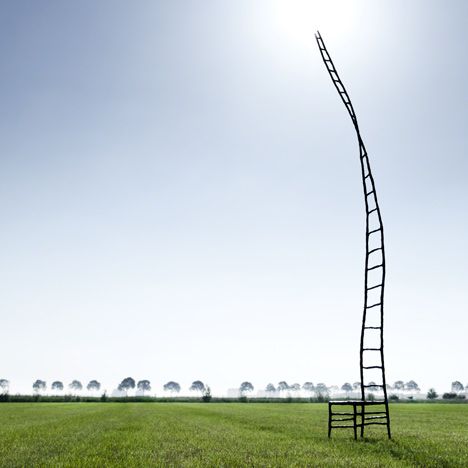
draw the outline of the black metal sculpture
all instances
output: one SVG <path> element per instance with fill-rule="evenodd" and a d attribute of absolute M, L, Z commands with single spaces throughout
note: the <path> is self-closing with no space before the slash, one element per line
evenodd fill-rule
<path fill-rule="evenodd" d="M 359 145 L 362 180 L 364 194 L 366 214 L 366 243 L 364 304 L 360 344 L 360 366 L 361 400 L 329 401 L 329 412 L 328 435 L 330 437 L 332 428 L 342 428 L 349 427 L 354 429 L 354 437 L 357 438 L 357 428 L 360 428 L 360 436 L 364 436 L 364 427 L 370 425 L 386 425 L 388 435 L 391 439 L 390 419 L 385 375 L 383 329 L 384 321 L 384 296 L 386 265 L 385 261 L 384 232 L 381 214 L 367 152 L 361 136 L 355 112 L 348 94 L 329 55 L 319 32 L 317 30 L 316 39 L 321 55 L 328 72 L 352 120 L 356 133 Z M 381 378 L 381 383 L 369 382 L 365 375 L 371 372 L 376 372 Z M 383 399 L 377 400 L 369 395 L 368 390 L 379 390 L 383 395 Z M 341 407 L 352 406 L 352 411 L 334 411 L 335 406 Z M 369 411 L 365 410 L 367 406 L 375 407 Z"/>

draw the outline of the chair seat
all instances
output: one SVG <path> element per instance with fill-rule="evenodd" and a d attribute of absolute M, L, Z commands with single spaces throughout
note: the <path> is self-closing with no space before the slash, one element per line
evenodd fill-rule
<path fill-rule="evenodd" d="M 364 427 L 370 425 L 383 425 L 387 426 L 388 436 L 391 437 L 390 432 L 390 421 L 388 411 L 388 404 L 385 400 L 381 401 L 369 401 L 361 399 L 355 400 L 330 400 L 328 403 L 329 420 L 328 425 L 328 437 L 330 437 L 333 428 L 352 428 L 354 432 L 354 438 L 357 439 L 357 430 L 359 427 L 362 438 L 364 433 Z M 369 406 L 376 406 L 379 405 L 384 405 L 387 407 L 368 411 L 365 408 Z M 333 406 L 346 407 L 353 407 L 348 409 L 344 408 L 340 411 L 333 410 Z"/>
<path fill-rule="evenodd" d="M 381 405 L 386 403 L 383 399 L 382 401 L 378 401 L 372 400 L 374 401 L 365 400 L 359 399 L 361 400 L 331 400 L 330 399 L 329 404 L 338 405 L 364 405 L 368 406 L 373 405 Z"/>

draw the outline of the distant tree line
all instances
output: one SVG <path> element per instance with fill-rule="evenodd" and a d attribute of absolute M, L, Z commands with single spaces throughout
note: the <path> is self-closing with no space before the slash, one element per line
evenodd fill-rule
<path fill-rule="evenodd" d="M 328 386 L 324 383 L 318 383 L 314 385 L 312 382 L 306 382 L 301 386 L 298 382 L 291 385 L 284 381 L 280 381 L 276 387 L 271 383 L 264 389 L 268 393 L 272 393 L 276 392 L 280 393 L 289 392 L 297 392 L 302 391 L 307 393 L 326 396 L 331 393 L 335 393 L 341 390 L 347 394 L 361 391 L 361 382 L 356 382 L 352 383 L 346 382 L 340 387 L 336 386 Z M 388 384 L 386 385 L 387 391 L 395 390 L 412 392 L 421 390 L 418 385 L 413 379 L 408 382 L 396 381 L 393 386 Z M 383 389 L 376 383 L 372 381 L 367 383 L 369 391 L 380 391 Z"/>
<path fill-rule="evenodd" d="M 352 383 L 346 382 L 340 387 L 336 386 L 328 386 L 322 382 L 315 384 L 309 381 L 302 384 L 297 383 L 289 384 L 285 381 L 279 381 L 276 386 L 270 382 L 264 390 L 269 395 L 278 394 L 282 396 L 299 394 L 314 395 L 319 398 L 327 398 L 330 394 L 341 391 L 347 394 L 361 392 L 361 382 Z M 136 389 L 143 395 L 152 390 L 151 381 L 146 379 L 137 381 L 131 377 L 125 377 L 118 385 L 116 389 L 128 395 L 129 391 Z M 411 393 L 420 392 L 419 385 L 413 380 L 406 382 L 398 380 L 391 385 L 387 384 L 387 392 L 406 392 Z M 442 398 L 447 399 L 464 399 L 463 391 L 468 390 L 468 383 L 465 387 L 460 381 L 456 380 L 451 383 L 451 392 L 443 393 Z M 200 380 L 194 380 L 188 390 L 200 395 L 204 398 L 211 398 L 211 389 Z M 170 381 L 163 385 L 163 390 L 173 395 L 179 394 L 182 388 L 178 382 Z M 248 381 L 244 381 L 239 386 L 239 396 L 245 397 L 254 391 L 254 385 Z M 44 392 L 48 389 L 46 381 L 37 378 L 32 385 L 34 393 L 39 394 Z M 78 380 L 72 380 L 67 386 L 71 393 L 81 392 L 85 386 Z M 87 382 L 86 389 L 90 392 L 100 392 L 102 383 L 94 379 Z M 56 380 L 51 383 L 50 389 L 55 392 L 65 392 L 65 386 L 62 381 Z M 0 394 L 6 394 L 9 390 L 10 382 L 6 379 L 0 379 Z M 439 395 L 433 387 L 426 393 L 426 398 L 432 400 L 439 398 Z M 373 382 L 368 382 L 368 391 L 381 391 L 381 387 Z M 394 393 L 389 396 L 394 400 L 399 399 L 398 395 Z"/>
<path fill-rule="evenodd" d="M 126 377 L 117 385 L 117 390 L 123 392 L 128 396 L 128 392 L 136 388 L 143 396 L 146 392 L 150 392 L 152 388 L 150 381 L 146 379 L 140 380 L 137 383 L 133 377 Z M 189 390 L 193 392 L 197 392 L 202 395 L 206 394 L 210 389 L 202 381 L 197 380 L 190 385 Z M 163 390 L 172 394 L 178 394 L 181 390 L 181 386 L 178 382 L 170 381 L 163 385 Z M 32 385 L 34 393 L 41 393 L 47 391 L 47 382 L 38 378 Z M 78 380 L 73 380 L 67 387 L 73 392 L 80 392 L 84 389 L 82 382 Z M 101 383 L 96 380 L 90 380 L 86 387 L 87 391 L 93 391 L 98 392 L 101 388 Z M 63 381 L 53 381 L 50 387 L 52 391 L 63 392 L 65 388 Z M 5 379 L 0 379 L 0 389 L 4 392 L 8 392 L 9 386 L 9 381 Z"/>
<path fill-rule="evenodd" d="M 327 396 L 332 390 L 336 390 L 337 387 L 332 388 L 323 383 L 319 383 L 315 385 L 311 382 L 306 382 L 302 385 L 298 383 L 289 384 L 285 381 L 279 381 L 276 387 L 271 383 L 268 384 L 265 389 L 266 393 L 273 394 L 273 393 L 286 394 L 297 393 L 301 391 L 311 394 L 314 393 L 320 395 Z M 350 391 L 352 390 L 352 386 L 349 384 L 344 384 L 350 387 Z"/>
<path fill-rule="evenodd" d="M 39 393 L 44 392 L 47 388 L 47 384 L 45 380 L 38 379 L 33 383 L 32 387 L 35 393 Z M 69 383 L 68 387 L 70 390 L 75 392 L 83 390 L 83 384 L 78 380 L 74 380 Z M 86 387 L 88 391 L 99 391 L 101 387 L 101 383 L 96 380 L 92 380 L 88 382 Z M 63 381 L 53 381 L 50 387 L 52 391 L 60 392 L 64 391 L 65 387 Z"/>

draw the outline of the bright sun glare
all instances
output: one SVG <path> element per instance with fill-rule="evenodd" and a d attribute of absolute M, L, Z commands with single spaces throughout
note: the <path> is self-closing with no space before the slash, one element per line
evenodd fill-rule
<path fill-rule="evenodd" d="M 356 12 L 354 2 L 343 0 L 315 1 L 317 0 L 277 0 L 275 4 L 275 13 L 278 23 L 286 36 L 291 40 L 303 44 L 310 44 L 311 39 L 316 31 L 319 30 L 327 36 L 343 37 L 353 27 Z"/>

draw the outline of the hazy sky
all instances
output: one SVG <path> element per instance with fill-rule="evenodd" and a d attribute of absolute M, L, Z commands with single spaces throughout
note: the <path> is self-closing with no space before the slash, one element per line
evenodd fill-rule
<path fill-rule="evenodd" d="M 27 391 L 37 377 L 46 380 L 99 379 L 109 391 L 124 377 L 149 378 L 157 390 L 171 378 L 186 386 L 196 378 L 208 382 L 217 393 L 250 379 L 257 388 L 280 381 L 338 384 L 357 380 L 360 325 L 362 311 L 365 220 L 355 131 L 322 63 L 313 34 L 319 29 L 353 100 L 374 172 L 386 231 L 388 266 L 385 339 L 388 381 L 412 379 L 442 391 L 455 379 L 468 383 L 467 348 L 468 316 L 468 158 L 468 112 L 467 1 L 350 1 L 344 11 L 329 2 L 286 1 L 149 1 L 82 0 L 74 2 L 22 0 L 0 3 L 1 108 L 0 119 L 0 296 L 2 353 L 0 377 L 12 380 L 12 391 Z"/>

